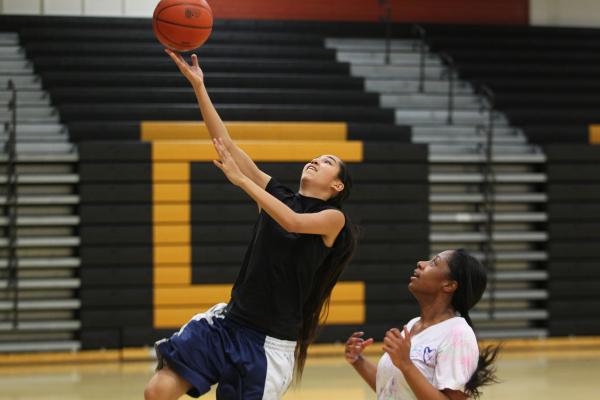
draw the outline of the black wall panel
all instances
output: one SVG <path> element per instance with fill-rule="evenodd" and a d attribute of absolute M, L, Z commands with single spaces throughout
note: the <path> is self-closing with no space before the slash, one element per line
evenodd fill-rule
<path fill-rule="evenodd" d="M 150 345 L 155 340 L 178 329 L 155 329 L 153 325 L 153 262 L 152 175 L 151 144 L 123 142 L 81 142 L 79 170 L 81 174 L 81 258 L 82 342 L 84 348 Z M 429 256 L 427 153 L 423 146 L 383 142 L 365 143 L 364 162 L 349 164 L 355 183 L 353 194 L 345 209 L 360 228 L 360 243 L 354 260 L 342 276 L 341 281 L 362 281 L 365 285 L 366 322 L 362 325 L 325 325 L 319 341 L 342 341 L 352 332 L 359 329 L 379 338 L 392 326 L 400 326 L 417 313 L 417 306 L 407 290 L 408 281 L 417 260 Z M 231 284 L 235 279 L 257 216 L 256 206 L 238 189 L 228 184 L 222 175 L 211 163 L 194 162 L 190 164 L 191 206 L 192 284 Z M 302 163 L 258 163 L 261 168 L 293 188 L 298 186 Z"/>
<path fill-rule="evenodd" d="M 572 145 L 548 146 L 545 149 L 548 157 L 548 188 L 549 204 L 548 208 L 549 256 L 548 268 L 550 277 L 548 287 L 549 292 L 550 334 L 555 336 L 574 335 L 597 335 L 600 331 L 600 315 L 599 310 L 600 302 L 600 146 L 586 145 Z"/>

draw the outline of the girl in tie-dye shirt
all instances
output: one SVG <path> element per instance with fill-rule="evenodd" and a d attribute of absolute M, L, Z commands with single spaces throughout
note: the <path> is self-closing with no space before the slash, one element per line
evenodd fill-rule
<path fill-rule="evenodd" d="M 363 340 L 363 332 L 356 332 L 347 340 L 345 357 L 365 381 L 376 391 L 378 399 L 410 400 L 414 399 L 423 400 L 447 399 L 454 400 L 480 397 L 480 387 L 495 382 L 493 363 L 499 348 L 488 347 L 480 352 L 468 312 L 481 298 L 487 283 L 486 273 L 481 264 L 463 249 L 442 252 L 431 260 L 418 262 L 408 287 L 419 303 L 421 315 L 409 321 L 401 331 L 396 328 L 390 329 L 385 335 L 383 349 L 385 353 L 376 366 L 361 356 L 365 347 L 373 343 L 373 339 Z"/>

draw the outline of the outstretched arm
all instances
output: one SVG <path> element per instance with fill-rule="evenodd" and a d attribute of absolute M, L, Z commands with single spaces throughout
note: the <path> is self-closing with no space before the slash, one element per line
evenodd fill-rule
<path fill-rule="evenodd" d="M 215 108 L 204 85 L 203 78 L 203 73 L 199 66 L 197 57 L 194 53 L 192 56 L 192 65 L 187 63 L 182 56 L 170 50 L 165 50 L 178 67 L 182 74 L 186 77 L 193 87 L 203 118 L 212 139 L 220 139 L 235 160 L 243 174 L 254 182 L 261 188 L 265 188 L 271 177 L 259 169 L 251 158 L 240 148 L 235 143 L 230 136 L 228 131 Z"/>
<path fill-rule="evenodd" d="M 340 210 L 329 209 L 314 213 L 296 213 L 285 204 L 243 174 L 234 159 L 220 139 L 214 139 L 214 145 L 220 157 L 220 161 L 214 161 L 215 165 L 220 168 L 231 182 L 243 190 L 286 231 L 296 233 L 322 235 L 325 242 L 333 242 L 345 224 L 345 216 Z"/>

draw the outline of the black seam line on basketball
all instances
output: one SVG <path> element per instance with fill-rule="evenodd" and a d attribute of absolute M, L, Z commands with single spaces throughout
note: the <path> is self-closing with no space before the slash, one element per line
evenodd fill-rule
<path fill-rule="evenodd" d="M 168 38 L 162 31 L 159 25 L 160 24 L 156 24 L 156 28 L 162 37 L 172 44 L 172 46 L 171 47 L 177 51 L 180 51 L 176 48 L 181 45 L 181 43 L 177 43 Z M 161 44 L 163 44 L 162 42 Z"/>
<path fill-rule="evenodd" d="M 213 17 L 213 14 L 211 9 L 198 4 L 192 3 L 179 3 L 174 5 L 168 6 L 160 10 L 160 11 L 156 17 L 158 18 L 164 11 L 174 7 L 181 6 L 181 5 L 185 6 L 189 6 L 201 8 L 205 10 Z"/>
<path fill-rule="evenodd" d="M 177 26 L 182 27 L 193 29 L 212 29 L 212 25 L 210 26 L 192 26 L 180 24 L 169 21 L 163 20 L 159 18 L 157 18 L 156 21 Z"/>

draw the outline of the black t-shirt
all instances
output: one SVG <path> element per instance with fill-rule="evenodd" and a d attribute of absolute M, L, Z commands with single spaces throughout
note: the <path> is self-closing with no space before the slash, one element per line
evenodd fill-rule
<path fill-rule="evenodd" d="M 302 319 L 302 308 L 312 286 L 315 273 L 332 250 L 325 245 L 321 235 L 288 233 L 265 212 L 261 211 L 254 229 L 253 237 L 246 252 L 241 269 L 232 290 L 231 299 L 228 306 L 227 317 L 267 335 L 281 339 L 297 340 Z M 272 178 L 266 187 L 266 191 L 284 203 L 296 213 L 315 213 L 326 209 L 335 208 L 320 199 L 304 196 L 291 190 Z M 343 228 L 337 239 L 345 232 Z"/>

